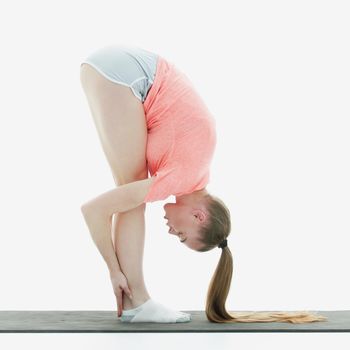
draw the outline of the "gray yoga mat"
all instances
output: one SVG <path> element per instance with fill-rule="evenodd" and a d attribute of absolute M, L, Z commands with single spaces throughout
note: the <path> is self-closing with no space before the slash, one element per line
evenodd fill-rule
<path fill-rule="evenodd" d="M 316 311 L 318 315 L 326 316 L 329 320 L 302 324 L 296 324 L 280 322 L 256 323 L 213 323 L 208 321 L 204 311 L 183 311 L 192 315 L 192 321 L 185 323 L 169 323 L 165 324 L 157 323 L 123 323 L 118 319 L 116 311 L 84 311 L 0 311 L 0 333 L 117 333 L 172 333 L 176 332 L 181 333 L 185 333 L 240 332 L 350 332 L 350 310 L 334 311 Z M 314 313 L 315 311 L 308 310 Z"/>

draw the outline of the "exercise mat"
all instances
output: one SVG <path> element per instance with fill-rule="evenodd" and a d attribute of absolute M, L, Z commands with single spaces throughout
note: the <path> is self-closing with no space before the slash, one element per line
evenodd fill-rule
<path fill-rule="evenodd" d="M 71 311 L 0 311 L 0 333 L 107 333 L 174 333 L 176 332 L 181 333 L 244 332 L 350 332 L 350 310 L 330 311 L 309 311 L 327 317 L 327 320 L 301 324 L 295 324 L 287 322 L 266 322 L 244 323 L 239 322 L 231 323 L 215 323 L 208 321 L 204 311 L 182 311 L 191 314 L 192 318 L 190 322 L 180 323 L 124 323 L 119 320 L 116 311 L 95 311 L 91 310 Z M 237 312 L 247 312 L 241 310 Z"/>

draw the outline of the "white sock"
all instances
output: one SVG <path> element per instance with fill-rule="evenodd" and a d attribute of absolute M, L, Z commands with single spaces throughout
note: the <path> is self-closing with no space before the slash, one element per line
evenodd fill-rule
<path fill-rule="evenodd" d="M 168 308 L 152 299 L 149 299 L 143 304 L 134 309 L 127 310 L 123 310 L 122 315 L 119 319 L 123 322 L 130 322 L 132 323 L 141 322 L 172 323 L 189 322 L 191 319 L 191 314 L 173 310 Z"/>

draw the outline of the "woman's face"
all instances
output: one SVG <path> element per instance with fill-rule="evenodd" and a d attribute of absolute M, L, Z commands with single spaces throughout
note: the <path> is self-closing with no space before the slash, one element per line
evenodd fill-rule
<path fill-rule="evenodd" d="M 178 238 L 179 242 L 186 245 L 191 249 L 196 250 L 201 247 L 202 243 L 198 242 L 199 234 L 199 226 L 204 223 L 202 221 L 206 219 L 207 215 L 204 209 L 200 203 L 189 202 L 183 201 L 184 202 L 171 203 L 167 203 L 163 206 L 165 213 L 164 218 L 168 221 L 167 224 L 169 227 L 169 233 L 179 237 Z"/>

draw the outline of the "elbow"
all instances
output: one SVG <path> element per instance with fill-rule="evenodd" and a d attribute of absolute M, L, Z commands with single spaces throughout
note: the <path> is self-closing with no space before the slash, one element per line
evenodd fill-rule
<path fill-rule="evenodd" d="M 85 215 L 89 212 L 91 211 L 91 206 L 88 205 L 88 204 L 85 204 L 81 205 L 80 209 L 83 215 Z"/>
<path fill-rule="evenodd" d="M 109 221 L 111 216 L 107 215 L 107 213 L 100 208 L 95 205 L 95 203 L 91 202 L 87 202 L 89 203 L 84 203 L 80 208 L 83 215 L 86 220 L 93 220 L 97 218 L 99 219 L 103 218 Z"/>

